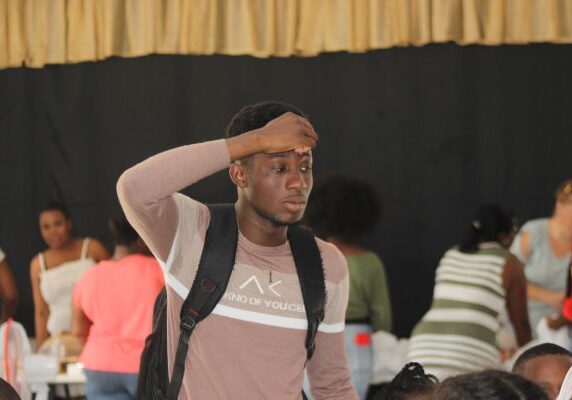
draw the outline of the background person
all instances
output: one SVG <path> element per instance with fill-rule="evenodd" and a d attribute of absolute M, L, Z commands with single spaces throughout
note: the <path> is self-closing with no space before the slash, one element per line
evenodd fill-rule
<path fill-rule="evenodd" d="M 38 349 L 51 336 L 70 331 L 71 325 L 71 300 L 73 287 L 84 271 L 97 262 L 109 258 L 109 254 L 103 245 L 95 239 L 74 237 L 72 233 L 72 222 L 66 207 L 62 204 L 55 202 L 51 202 L 39 213 L 39 226 L 42 237 L 48 246 L 47 250 L 41 252 L 32 259 L 30 266 L 30 273 L 34 304 L 36 343 Z"/>
<path fill-rule="evenodd" d="M 430 400 L 439 383 L 437 378 L 431 374 L 426 374 L 422 366 L 417 363 L 413 362 L 405 365 L 403 369 L 396 375 L 392 381 L 384 385 L 380 391 L 375 395 L 374 400 Z"/>
<path fill-rule="evenodd" d="M 523 352 L 517 359 L 514 364 L 512 371 L 536 383 L 544 389 L 551 399 L 556 399 L 559 393 L 568 370 L 572 367 L 572 353 L 566 349 L 553 343 L 543 343 L 530 348 Z"/>
<path fill-rule="evenodd" d="M 345 318 L 345 344 L 352 381 L 361 399 L 365 399 L 373 372 L 373 351 L 370 333 L 382 330 L 389 332 L 392 326 L 391 305 L 385 267 L 377 254 L 363 247 L 360 243 L 365 236 L 373 231 L 378 224 L 381 216 L 381 201 L 374 187 L 370 183 L 342 175 L 329 175 L 316 180 L 307 208 L 304 220 L 316 233 L 319 237 L 335 245 L 344 255 L 348 264 L 350 287 L 348 305 Z"/>
<path fill-rule="evenodd" d="M 4 379 L 0 378 L 0 399 L 3 400 L 20 400 L 21 398 L 16 390 L 7 382 Z"/>
<path fill-rule="evenodd" d="M 543 389 L 533 382 L 521 376 L 504 371 L 498 370 L 487 370 L 477 372 L 464 374 L 449 378 L 440 384 L 433 395 L 432 400 L 457 400 L 461 399 L 466 400 L 549 400 L 549 398 Z"/>
<path fill-rule="evenodd" d="M 422 364 L 427 371 L 440 379 L 462 373 L 500 366 L 500 354 L 497 345 L 497 333 L 500 327 L 499 315 L 505 307 L 515 333 L 517 343 L 520 347 L 530 341 L 531 335 L 526 306 L 526 282 L 521 262 L 502 245 L 505 236 L 512 233 L 512 222 L 510 217 L 500 206 L 493 204 L 483 204 L 477 210 L 470 225 L 467 237 L 460 245 L 448 250 L 440 260 L 436 273 L 433 301 L 431 307 L 414 329 L 411 336 L 408 359 Z"/>
<path fill-rule="evenodd" d="M 109 226 L 116 245 L 115 254 L 112 260 L 102 261 L 85 272 L 75 285 L 73 296 L 73 313 L 72 330 L 73 334 L 84 340 L 85 344 L 80 359 L 84 366 L 87 379 L 86 393 L 89 400 L 117 399 L 135 399 L 141 353 L 144 347 L 145 339 L 151 332 L 154 301 L 164 285 L 163 273 L 155 258 L 151 256 L 136 232 L 123 217 L 110 219 Z"/>
<path fill-rule="evenodd" d="M 8 318 L 14 315 L 18 301 L 18 291 L 9 265 L 5 254 L 0 247 L 0 296 L 1 308 L 0 323 L 3 322 Z"/>
<path fill-rule="evenodd" d="M 569 266 L 571 259 L 570 254 L 572 247 L 572 178 L 560 184 L 555 193 L 556 200 L 553 213 L 550 218 L 543 218 L 530 221 L 524 224 L 511 246 L 511 250 L 524 264 L 527 281 L 528 312 L 534 336 L 536 336 L 536 328 L 541 318 L 558 315 L 565 297 L 566 284 L 569 279 Z"/>

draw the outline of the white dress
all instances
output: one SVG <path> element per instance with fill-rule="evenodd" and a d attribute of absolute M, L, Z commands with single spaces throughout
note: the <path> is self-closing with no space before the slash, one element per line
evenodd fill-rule
<path fill-rule="evenodd" d="M 80 259 L 65 262 L 57 266 L 47 269 L 44 254 L 40 252 L 39 257 L 41 270 L 40 275 L 40 290 L 43 297 L 49 307 L 50 313 L 47 324 L 47 329 L 50 335 L 52 336 L 71 329 L 71 305 L 73 288 L 76 282 L 89 267 L 95 264 L 95 261 L 87 256 L 89 242 L 89 238 L 84 238 Z"/>

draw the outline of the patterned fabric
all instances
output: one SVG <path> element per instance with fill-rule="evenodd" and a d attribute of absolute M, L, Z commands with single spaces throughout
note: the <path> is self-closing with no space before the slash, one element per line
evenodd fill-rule
<path fill-rule="evenodd" d="M 499 314 L 505 306 L 505 291 L 502 285 L 502 274 L 508 251 L 495 244 L 483 244 L 476 253 L 463 253 L 457 247 L 447 251 L 441 260 L 436 273 L 433 304 L 429 310 L 415 328 L 412 334 L 408 359 L 422 364 L 428 372 L 441 378 L 460 373 L 498 366 L 499 354 L 496 345 L 496 334 L 499 328 Z"/>

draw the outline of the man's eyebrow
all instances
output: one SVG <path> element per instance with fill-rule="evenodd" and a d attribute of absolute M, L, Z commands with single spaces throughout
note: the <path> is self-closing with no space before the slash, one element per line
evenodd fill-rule
<path fill-rule="evenodd" d="M 281 152 L 279 153 L 271 153 L 267 154 L 267 157 L 270 158 L 283 158 L 287 156 L 287 153 L 285 152 Z"/>
<path fill-rule="evenodd" d="M 277 153 L 268 153 L 265 155 L 269 158 L 284 158 L 288 156 L 289 156 L 290 152 L 281 152 Z M 310 158 L 311 156 L 311 152 L 307 151 L 309 152 L 300 153 L 296 153 L 297 156 L 306 158 Z"/>

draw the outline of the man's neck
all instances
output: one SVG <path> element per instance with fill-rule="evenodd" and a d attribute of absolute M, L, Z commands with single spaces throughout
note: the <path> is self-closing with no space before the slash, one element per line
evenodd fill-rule
<path fill-rule="evenodd" d="M 237 219 L 239 230 L 248 240 L 258 245 L 270 247 L 278 246 L 285 243 L 287 240 L 287 225 L 277 225 L 271 221 L 257 214 L 255 211 L 248 207 L 241 206 L 239 201 L 236 206 Z"/>

